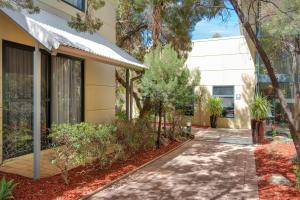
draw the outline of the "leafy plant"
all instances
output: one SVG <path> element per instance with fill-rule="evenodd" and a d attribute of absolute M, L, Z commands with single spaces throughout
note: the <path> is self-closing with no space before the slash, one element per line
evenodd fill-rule
<path fill-rule="evenodd" d="M 299 166 L 295 165 L 293 166 L 293 170 L 296 176 L 296 188 L 299 189 L 300 189 L 300 171 Z"/>
<path fill-rule="evenodd" d="M 55 158 L 51 161 L 62 171 L 62 176 L 66 184 L 69 184 L 68 175 L 68 171 L 71 166 L 82 164 L 87 164 L 95 160 L 99 161 L 99 164 L 101 168 L 108 164 L 109 159 L 107 158 L 108 146 L 115 143 L 115 133 L 114 135 L 115 127 L 112 125 L 97 125 L 86 123 L 81 123 L 79 124 L 61 124 L 52 126 L 50 135 L 55 145 L 55 149 L 56 153 Z"/>
<path fill-rule="evenodd" d="M 211 126 L 212 128 L 216 128 L 216 126 L 217 118 L 221 116 L 223 111 L 223 105 L 222 107 L 223 101 L 224 100 L 218 97 L 209 97 L 208 100 L 207 104 L 209 113 L 210 113 L 210 118 Z"/>
<path fill-rule="evenodd" d="M 270 110 L 270 104 L 266 97 L 264 97 L 260 95 L 256 95 L 256 96 L 253 102 L 251 103 L 250 108 L 251 114 L 253 118 L 257 120 L 261 120 L 267 118 Z"/>
<path fill-rule="evenodd" d="M 123 159 L 127 159 L 125 157 L 130 155 L 131 154 L 145 149 L 154 147 L 155 142 L 154 141 L 154 136 L 152 128 L 149 126 L 149 122 L 147 118 L 143 118 L 145 119 L 138 119 L 137 121 L 133 121 L 129 122 L 126 120 L 116 120 L 115 124 L 117 128 L 116 132 L 117 142 L 119 144 L 123 147 L 125 155 L 126 154 Z"/>
<path fill-rule="evenodd" d="M 12 198 L 14 198 L 12 192 L 12 191 L 15 187 L 17 184 L 18 183 L 13 183 L 13 180 L 12 179 L 8 181 L 7 182 L 4 176 L 1 181 L 1 186 L 0 184 L 1 189 L 0 194 L 0 200 L 14 199 Z"/>

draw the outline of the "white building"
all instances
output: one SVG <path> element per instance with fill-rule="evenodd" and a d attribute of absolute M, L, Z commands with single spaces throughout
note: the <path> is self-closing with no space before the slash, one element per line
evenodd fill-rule
<path fill-rule="evenodd" d="M 193 41 L 193 48 L 188 57 L 186 64 L 190 69 L 199 69 L 201 72 L 201 80 L 198 86 L 204 86 L 197 89 L 202 95 L 204 89 L 208 95 L 204 95 L 204 99 L 199 103 L 195 112 L 193 123 L 198 125 L 205 126 L 209 126 L 209 114 L 206 109 L 205 105 L 207 96 L 212 95 L 222 97 L 224 101 L 223 105 L 224 109 L 223 116 L 218 121 L 218 127 L 241 128 L 250 128 L 250 114 L 248 106 L 255 93 L 255 66 L 245 39 L 244 36 L 239 36 L 235 37 L 229 37 L 206 39 Z"/>

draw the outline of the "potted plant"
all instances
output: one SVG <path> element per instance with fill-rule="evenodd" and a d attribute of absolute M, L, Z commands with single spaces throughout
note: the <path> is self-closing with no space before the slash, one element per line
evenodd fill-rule
<path fill-rule="evenodd" d="M 253 102 L 251 103 L 250 108 L 251 113 L 252 117 L 251 124 L 252 131 L 253 143 L 262 143 L 264 139 L 265 128 L 266 124 L 266 119 L 268 116 L 270 109 L 270 104 L 266 97 L 264 97 L 260 95 L 256 95 Z"/>
<path fill-rule="evenodd" d="M 208 110 L 210 114 L 210 123 L 212 128 L 216 128 L 217 126 L 217 118 L 221 116 L 223 111 L 223 107 L 222 105 L 223 101 L 224 100 L 218 97 L 209 97 L 208 100 Z"/>

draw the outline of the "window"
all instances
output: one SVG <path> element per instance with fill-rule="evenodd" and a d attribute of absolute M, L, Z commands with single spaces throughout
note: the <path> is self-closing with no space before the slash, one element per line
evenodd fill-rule
<path fill-rule="evenodd" d="M 52 67 L 51 72 L 52 76 L 51 81 L 51 123 L 79 123 L 83 121 L 83 74 L 83 61 L 79 59 L 66 56 L 60 55 L 53 58 L 52 63 Z"/>
<path fill-rule="evenodd" d="M 86 10 L 85 9 L 85 0 L 63 0 L 63 1 L 72 6 L 82 11 Z"/>
<path fill-rule="evenodd" d="M 234 118 L 234 86 L 214 86 L 213 89 L 213 96 L 219 97 L 223 99 L 223 110 L 222 117 L 230 118 Z"/>
<path fill-rule="evenodd" d="M 3 41 L 3 158 L 6 159 L 26 154 L 32 152 L 32 130 L 33 108 L 33 54 L 34 48 L 10 42 Z"/>

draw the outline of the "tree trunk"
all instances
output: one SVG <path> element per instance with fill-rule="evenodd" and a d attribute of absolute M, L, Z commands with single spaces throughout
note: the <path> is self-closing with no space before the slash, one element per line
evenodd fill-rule
<path fill-rule="evenodd" d="M 211 129 L 212 128 L 216 128 L 217 126 L 217 117 L 214 115 L 210 116 Z"/>
<path fill-rule="evenodd" d="M 296 129 L 294 121 L 293 115 L 289 107 L 285 97 L 279 86 L 279 83 L 276 77 L 275 72 L 273 68 L 270 60 L 268 56 L 263 48 L 261 43 L 254 32 L 249 21 L 246 21 L 245 16 L 239 5 L 237 0 L 230 0 L 230 1 L 234 8 L 238 16 L 240 21 L 254 45 L 259 55 L 263 62 L 266 69 L 271 80 L 272 85 L 279 100 L 281 106 L 288 121 L 290 132 L 292 136 L 296 149 L 300 149 L 299 134 Z M 300 156 L 300 151 L 297 150 L 298 159 Z M 299 158 L 298 160 L 299 164 L 300 164 Z"/>
<path fill-rule="evenodd" d="M 160 100 L 159 104 L 158 115 L 159 116 L 158 129 L 157 133 L 156 148 L 159 149 L 160 147 L 160 140 L 161 132 L 162 116 L 162 103 Z"/>
<path fill-rule="evenodd" d="M 163 8 L 164 3 L 165 2 L 161 1 L 154 5 L 152 15 L 152 41 L 153 43 L 152 48 L 155 49 L 157 47 L 159 40 L 161 32 L 162 26 L 162 20 L 161 11 Z"/>
<path fill-rule="evenodd" d="M 166 136 L 166 112 L 164 110 L 164 133 Z"/>
<path fill-rule="evenodd" d="M 256 144 L 257 142 L 257 120 L 256 119 L 252 119 L 251 121 L 251 125 L 252 137 L 253 144 Z"/>

